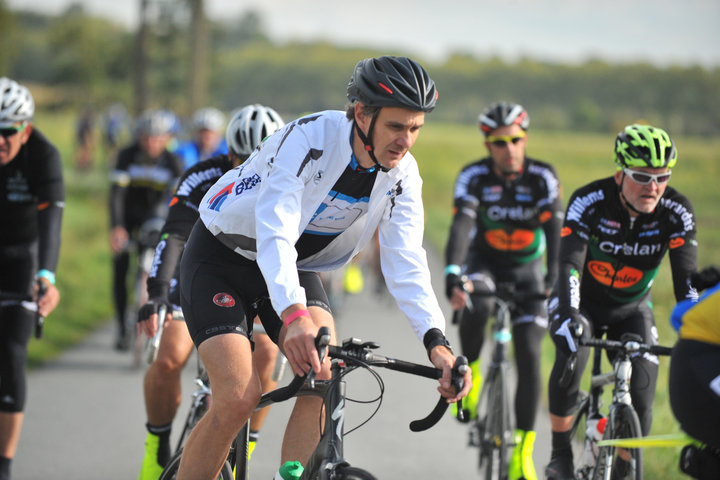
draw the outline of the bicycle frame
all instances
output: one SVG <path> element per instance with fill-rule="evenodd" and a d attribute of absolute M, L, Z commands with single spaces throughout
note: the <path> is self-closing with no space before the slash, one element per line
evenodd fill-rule
<path fill-rule="evenodd" d="M 607 421 L 611 429 L 606 429 L 603 439 L 613 438 L 617 433 L 612 431 L 612 426 L 623 419 L 633 424 L 630 430 L 635 430 L 633 437 L 637 437 L 641 434 L 639 420 L 633 407 L 630 392 L 630 381 L 632 374 L 631 354 L 647 352 L 659 355 L 670 355 L 671 349 L 664 347 L 646 345 L 632 339 L 617 341 L 601 339 L 607 329 L 603 329 L 599 338 L 579 341 L 581 346 L 593 347 L 593 365 L 591 375 L 590 392 L 580 402 L 571 430 L 574 437 L 584 414 L 586 425 L 589 418 L 600 418 L 601 398 L 604 388 L 609 385 L 613 385 L 613 397 L 608 409 Z M 588 457 L 583 464 L 576 469 L 578 479 L 610 478 L 614 460 L 612 456 L 616 453 L 630 463 L 632 469 L 638 477 L 642 477 L 642 451 L 629 445 L 621 447 L 589 438 L 586 433 L 584 444 Z M 602 349 L 614 350 L 618 353 L 612 363 L 613 367 L 611 372 L 601 373 Z"/>
<path fill-rule="evenodd" d="M 344 457 L 344 450 L 343 446 L 346 396 L 346 385 L 343 379 L 346 373 L 357 367 L 371 368 L 377 366 L 432 379 L 439 379 L 442 375 L 442 371 L 436 368 L 399 360 L 372 353 L 371 349 L 378 348 L 377 344 L 352 338 L 344 341 L 342 347 L 327 346 L 328 354 L 332 358 L 331 369 L 331 379 L 326 381 L 309 379 L 306 384 L 303 378 L 296 376 L 288 387 L 283 387 L 263 395 L 256 409 L 261 409 L 273 403 L 286 400 L 294 396 L 311 395 L 323 398 L 324 412 L 324 428 L 319 442 L 304 468 L 301 480 L 330 480 L 336 478 L 343 478 L 351 469 L 356 478 L 375 479 L 372 475 L 365 471 L 351 467 Z M 237 436 L 234 450 L 237 456 L 235 462 L 237 479 L 249 479 L 249 472 L 247 468 L 247 434 L 246 429 Z M 424 419 L 410 422 L 411 431 L 422 431 L 431 427 L 441 419 L 449 405 L 440 397 L 433 411 Z M 454 369 L 453 380 L 457 388 L 462 389 L 462 377 L 468 364 L 464 357 L 458 357 Z"/>

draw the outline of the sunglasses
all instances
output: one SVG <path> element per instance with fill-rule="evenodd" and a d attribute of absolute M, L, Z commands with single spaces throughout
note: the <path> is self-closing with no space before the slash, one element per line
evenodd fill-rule
<path fill-rule="evenodd" d="M 526 136 L 524 132 L 514 136 L 505 136 L 501 135 L 495 136 L 488 136 L 486 140 L 490 143 L 498 147 L 505 147 L 509 143 L 516 144 L 522 140 Z"/>
<path fill-rule="evenodd" d="M 7 138 L 12 136 L 23 130 L 25 128 L 26 124 L 24 121 L 22 124 L 15 126 L 10 127 L 0 128 L 0 134 L 3 138 Z"/>
<path fill-rule="evenodd" d="M 671 171 L 659 174 L 652 174 L 644 172 L 636 171 L 631 170 L 627 168 L 623 168 L 624 174 L 628 176 L 636 183 L 642 185 L 647 185 L 654 181 L 659 185 L 668 182 L 671 176 Z"/>

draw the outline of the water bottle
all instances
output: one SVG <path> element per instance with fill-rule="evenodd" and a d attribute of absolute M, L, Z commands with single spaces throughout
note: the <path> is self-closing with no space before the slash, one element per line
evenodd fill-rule
<path fill-rule="evenodd" d="M 586 425 L 587 429 L 586 428 L 585 455 L 587 464 L 591 465 L 595 463 L 598 452 L 597 442 L 602 439 L 606 425 L 607 420 L 608 419 L 599 414 L 587 419 Z"/>

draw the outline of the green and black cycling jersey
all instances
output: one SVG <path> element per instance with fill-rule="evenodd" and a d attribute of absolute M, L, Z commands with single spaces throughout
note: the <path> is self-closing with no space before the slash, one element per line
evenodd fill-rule
<path fill-rule="evenodd" d="M 562 216 L 562 206 L 559 183 L 554 169 L 550 164 L 526 157 L 522 172 L 512 180 L 504 179 L 496 174 L 492 166 L 492 158 L 487 157 L 466 166 L 459 174 L 454 188 L 454 213 L 446 253 L 446 265 L 462 265 L 466 262 L 467 251 L 471 251 L 498 266 L 516 266 L 533 261 L 548 251 L 548 267 L 553 268 L 559 240 L 557 233 Z"/>
<path fill-rule="evenodd" d="M 595 181 L 575 191 L 569 201 L 562 232 L 559 272 L 559 312 L 562 319 L 577 312 L 581 301 L 610 306 L 626 305 L 641 300 L 649 291 L 664 256 L 669 252 L 676 301 L 697 297 L 697 293 L 689 284 L 688 277 L 697 267 L 696 223 L 691 202 L 684 196 L 668 185 L 654 212 L 632 218 L 620 199 L 619 187 L 611 177 Z"/>

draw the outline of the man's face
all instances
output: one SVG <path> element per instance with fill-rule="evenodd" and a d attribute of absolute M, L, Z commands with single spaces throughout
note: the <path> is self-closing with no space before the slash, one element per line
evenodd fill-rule
<path fill-rule="evenodd" d="M 502 176 L 506 176 L 518 173 L 522 170 L 525 154 L 525 149 L 527 142 L 527 134 L 519 125 L 501 126 L 492 131 L 486 139 L 485 144 L 492 158 L 495 171 Z"/>
<path fill-rule="evenodd" d="M 4 166 L 10 163 L 17 155 L 22 146 L 26 143 L 32 130 L 32 125 L 26 122 L 18 122 L 12 126 L 0 128 L 0 165 Z"/>
<path fill-rule="evenodd" d="M 196 138 L 200 151 L 204 153 L 210 153 L 214 151 L 217 147 L 221 139 L 221 135 L 217 131 L 206 129 L 198 130 Z"/>
<path fill-rule="evenodd" d="M 626 202 L 630 204 L 635 209 L 643 213 L 650 213 L 655 209 L 667 186 L 667 181 L 658 184 L 654 179 L 647 184 L 642 184 L 633 179 L 631 175 L 625 174 L 622 170 L 615 173 L 615 181 L 620 187 Z M 668 173 L 668 168 L 635 167 L 627 170 L 634 172 L 647 173 L 653 175 Z M 641 177 L 639 178 L 644 181 L 645 179 Z"/>
<path fill-rule="evenodd" d="M 165 149 L 170 139 L 170 134 L 162 134 L 160 135 L 144 135 L 140 137 L 140 145 L 150 158 L 154 159 L 160 156 Z"/>
<path fill-rule="evenodd" d="M 374 146 L 374 153 L 378 161 L 383 167 L 391 169 L 397 166 L 400 161 L 414 144 L 418 137 L 421 128 L 424 124 L 425 113 L 398 107 L 383 107 L 380 111 L 374 127 L 372 142 Z M 367 134 L 372 118 L 368 115 L 355 115 L 360 128 Z M 373 165 L 371 160 L 369 166 L 358 160 L 362 166 L 367 167 Z"/>

